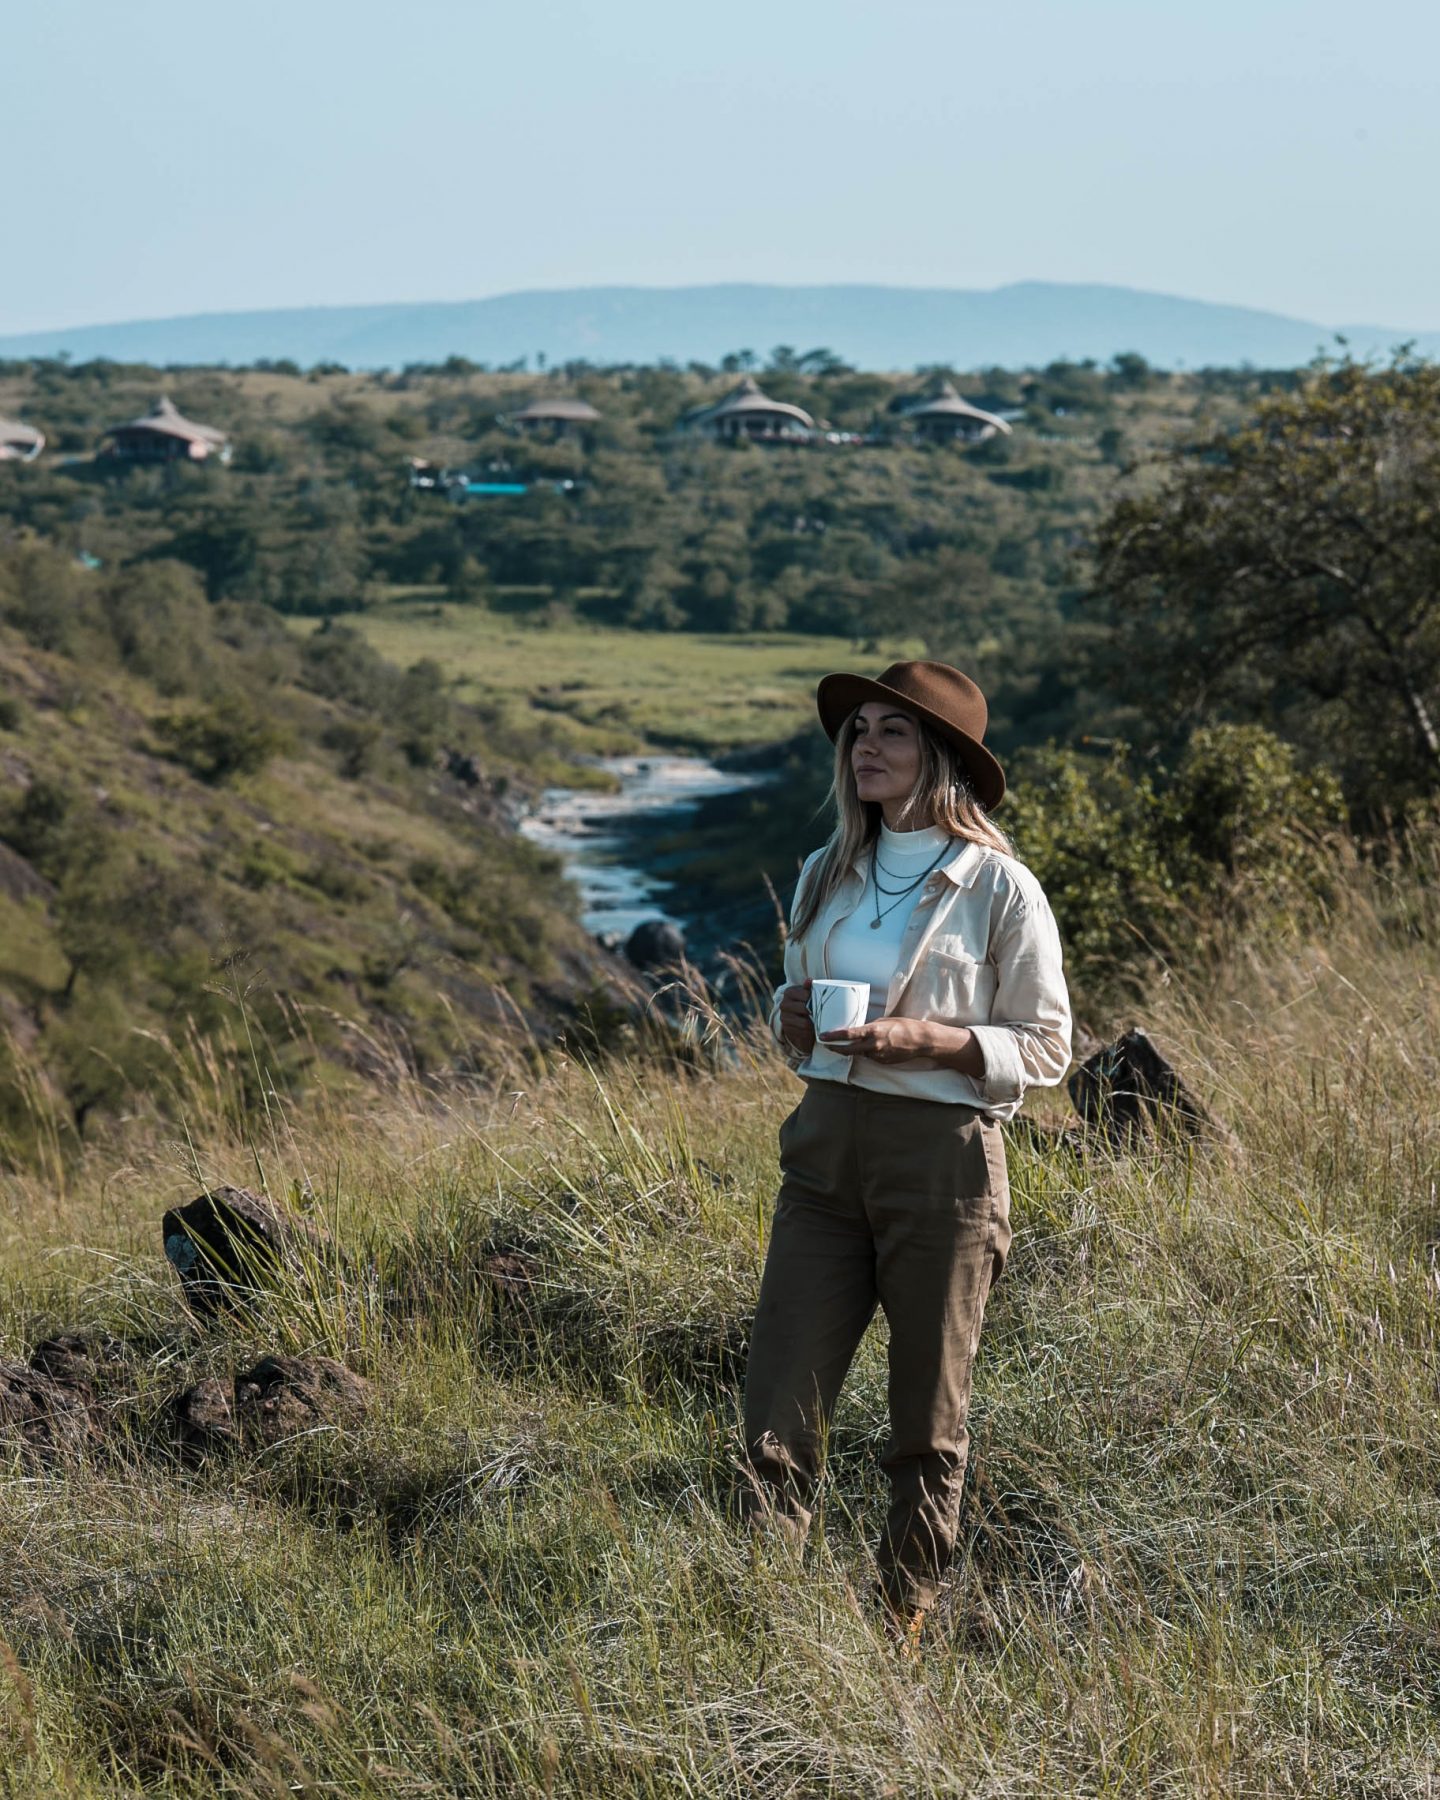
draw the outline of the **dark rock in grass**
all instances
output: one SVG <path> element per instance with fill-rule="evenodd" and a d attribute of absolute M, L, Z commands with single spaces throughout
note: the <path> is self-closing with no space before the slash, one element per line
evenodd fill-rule
<path fill-rule="evenodd" d="M 201 1380 L 177 1396 L 172 1406 L 176 1441 L 183 1455 L 195 1458 L 211 1453 L 239 1448 L 240 1437 L 235 1420 L 232 1384 L 210 1376 Z"/>
<path fill-rule="evenodd" d="M 29 1367 L 74 1397 L 89 1412 L 92 1437 L 109 1436 L 115 1426 L 123 1427 L 127 1415 L 133 1411 L 137 1354 L 133 1348 L 101 1330 L 57 1334 L 37 1344 L 29 1359 Z"/>
<path fill-rule="evenodd" d="M 1136 1150 L 1152 1138 L 1179 1133 L 1191 1137 L 1225 1135 L 1219 1125 L 1188 1088 L 1178 1073 L 1144 1032 L 1133 1028 L 1114 1043 L 1102 1048 L 1081 1065 L 1070 1078 L 1067 1089 L 1089 1137 L 1114 1150 Z"/>
<path fill-rule="evenodd" d="M 679 966 L 685 959 L 685 940 L 679 928 L 666 920 L 650 919 L 636 925 L 625 942 L 624 954 L 633 966 L 643 971 L 648 971 Z"/>
<path fill-rule="evenodd" d="M 358 1423 L 369 1407 L 372 1391 L 369 1383 L 340 1363 L 322 1356 L 300 1359 L 275 1354 L 262 1359 L 252 1370 L 235 1378 L 235 1417 L 245 1441 L 268 1446 L 320 1426 L 343 1426 Z"/>
<path fill-rule="evenodd" d="M 131 1356 L 122 1342 L 102 1331 L 58 1334 L 41 1342 L 31 1353 L 29 1365 L 57 1382 L 89 1397 L 127 1365 Z"/>
<path fill-rule="evenodd" d="M 224 1304 L 256 1293 L 281 1269 L 298 1267 L 306 1254 L 323 1253 L 326 1241 L 314 1227 L 286 1212 L 270 1200 L 245 1189 L 226 1186 L 200 1195 L 184 1206 L 165 1212 L 162 1228 L 165 1252 L 178 1274 L 191 1307 L 202 1316 L 212 1314 Z"/>
<path fill-rule="evenodd" d="M 81 1454 L 98 1442 L 99 1434 L 93 1409 L 93 1393 L 58 1380 L 43 1370 L 5 1361 L 0 1364 L 0 1453 L 18 1448 L 25 1460 L 45 1462 Z"/>
<path fill-rule="evenodd" d="M 173 1405 L 175 1433 L 181 1452 L 194 1456 L 243 1448 L 252 1451 L 268 1448 L 321 1427 L 343 1427 L 357 1423 L 368 1409 L 373 1394 L 369 1383 L 338 1362 L 319 1356 L 304 1359 L 270 1354 L 230 1384 L 210 1376 L 178 1395 Z"/>
<path fill-rule="evenodd" d="M 477 787 L 486 785 L 486 778 L 484 770 L 475 754 L 448 748 L 444 753 L 447 772 L 466 786 Z"/>

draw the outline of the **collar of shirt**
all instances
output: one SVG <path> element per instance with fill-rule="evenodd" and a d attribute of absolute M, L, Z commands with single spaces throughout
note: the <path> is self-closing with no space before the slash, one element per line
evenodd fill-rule
<path fill-rule="evenodd" d="M 967 889 L 973 886 L 983 864 L 984 848 L 975 842 L 964 842 L 949 860 L 939 865 L 934 872 L 934 876 L 943 876 L 959 889 Z M 850 874 L 863 881 L 869 876 L 870 852 L 868 846 L 851 866 Z"/>

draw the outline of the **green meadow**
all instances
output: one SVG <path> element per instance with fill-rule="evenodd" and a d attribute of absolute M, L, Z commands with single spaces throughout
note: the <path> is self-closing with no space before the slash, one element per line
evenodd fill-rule
<path fill-rule="evenodd" d="M 537 713 L 556 724 L 558 737 L 579 752 L 605 755 L 656 747 L 703 754 L 786 738 L 814 721 L 813 692 L 820 677 L 833 669 L 882 667 L 886 661 L 918 652 L 917 642 L 901 638 L 873 642 L 796 633 L 708 634 L 612 627 L 552 615 L 544 593 L 502 595 L 499 609 L 446 602 L 440 595 L 403 590 L 362 612 L 339 616 L 335 622 L 353 628 L 387 660 L 403 668 L 427 657 L 440 663 L 462 700 L 475 706 L 503 732 L 507 723 L 533 726 Z"/>

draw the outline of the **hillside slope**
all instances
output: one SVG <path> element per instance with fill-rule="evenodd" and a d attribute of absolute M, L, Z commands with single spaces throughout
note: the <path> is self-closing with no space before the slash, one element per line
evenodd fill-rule
<path fill-rule="evenodd" d="M 299 1086 L 398 1067 L 422 1074 L 484 1068 L 520 1018 L 546 1033 L 602 974 L 601 957 L 577 925 L 557 864 L 514 833 L 506 809 L 524 768 L 492 757 L 475 718 L 449 702 L 434 666 L 393 671 L 343 632 L 300 643 L 265 609 L 208 605 L 191 571 L 160 561 L 110 575 L 85 569 L 46 546 L 20 544 L 0 553 L 0 1023 L 4 1029 L 0 1156 L 49 1133 L 57 1142 L 155 1097 L 208 1059 L 250 1059 L 249 1039 L 264 1045 L 245 1082 Z M 479 756 L 481 780 L 471 783 L 447 772 L 447 748 Z"/>

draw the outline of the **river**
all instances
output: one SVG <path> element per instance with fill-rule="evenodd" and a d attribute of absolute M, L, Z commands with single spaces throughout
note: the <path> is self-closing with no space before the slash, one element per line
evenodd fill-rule
<path fill-rule="evenodd" d="M 638 859 L 655 830 L 683 822 L 705 799 L 763 785 L 770 773 L 726 771 L 706 760 L 658 753 L 597 759 L 596 765 L 616 776 L 619 790 L 611 792 L 556 787 L 543 791 L 534 811 L 522 820 L 519 828 L 529 839 L 562 856 L 567 873 L 580 887 L 583 925 L 596 936 L 616 937 L 621 944 L 639 922 L 663 918 L 685 930 L 692 922 L 668 911 L 660 898 L 666 884 Z"/>

